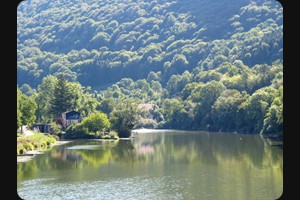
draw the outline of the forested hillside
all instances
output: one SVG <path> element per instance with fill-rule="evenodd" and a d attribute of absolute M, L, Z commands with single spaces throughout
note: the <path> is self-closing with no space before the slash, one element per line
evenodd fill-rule
<path fill-rule="evenodd" d="M 146 77 L 152 71 L 156 72 L 162 71 L 164 85 L 172 74 L 180 74 L 187 70 L 191 70 L 197 67 L 207 70 L 216 68 L 223 62 L 227 61 L 231 63 L 240 59 L 245 65 L 252 67 L 257 64 L 269 64 L 278 59 L 282 59 L 282 7 L 277 1 L 219 0 L 159 0 L 155 1 L 135 0 L 118 0 L 114 1 L 104 0 L 91 0 L 87 1 L 73 0 L 60 1 L 56 0 L 26 0 L 19 5 L 17 14 L 18 20 L 18 29 L 17 33 L 18 43 L 18 85 L 28 83 L 35 88 L 47 74 L 64 74 L 71 80 L 78 80 L 81 84 L 96 87 L 116 82 L 125 77 L 129 77 L 134 80 Z"/>
<path fill-rule="evenodd" d="M 151 111 L 152 119 L 146 118 L 139 121 L 139 127 L 221 131 L 235 131 L 247 133 L 282 133 L 283 118 L 282 114 L 283 106 L 283 16 L 281 4 L 274 0 L 259 1 L 249 0 L 117 0 L 87 1 L 77 0 L 26 0 L 19 5 L 17 15 L 17 80 L 22 92 L 34 98 L 39 106 L 49 101 L 41 93 L 54 88 L 47 81 L 55 79 L 51 76 L 41 82 L 46 75 L 63 76 L 80 86 L 92 86 L 92 95 L 93 108 L 104 112 L 109 116 L 126 99 L 132 99 L 137 103 L 151 103 L 157 106 Z M 44 108 L 38 108 L 37 113 L 48 113 Z"/>

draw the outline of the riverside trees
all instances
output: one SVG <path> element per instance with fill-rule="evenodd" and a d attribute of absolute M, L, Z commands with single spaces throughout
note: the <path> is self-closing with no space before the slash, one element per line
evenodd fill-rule
<path fill-rule="evenodd" d="M 131 98 L 136 104 L 145 103 L 155 104 L 158 108 L 151 112 L 154 127 L 196 130 L 225 131 L 235 131 L 247 133 L 281 133 L 283 120 L 282 114 L 283 106 L 282 98 L 283 84 L 283 15 L 280 3 L 273 1 L 259 1 L 237 0 L 229 4 L 224 0 L 213 2 L 206 0 L 196 1 L 192 0 L 178 1 L 165 0 L 151 1 L 133 1 L 129 0 L 103 1 L 90 0 L 88 4 L 78 4 L 73 2 L 49 1 L 25 1 L 18 8 L 18 30 L 17 34 L 18 50 L 17 66 L 18 82 L 24 93 L 33 97 L 37 103 L 36 117 L 39 122 L 49 121 L 66 109 L 76 109 L 86 116 L 96 110 L 102 111 L 114 122 L 118 121 L 116 117 L 121 117 L 125 107 L 119 106 Z M 57 85 L 60 75 L 64 76 L 68 81 Z M 89 85 L 94 89 L 91 93 Z"/>

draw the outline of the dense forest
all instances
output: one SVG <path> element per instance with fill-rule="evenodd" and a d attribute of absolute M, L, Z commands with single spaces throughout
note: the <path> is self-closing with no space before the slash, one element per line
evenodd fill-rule
<path fill-rule="evenodd" d="M 206 0 L 142 0 L 91 1 L 70 0 L 66 1 L 28 0 L 18 5 L 17 42 L 17 80 L 20 96 L 25 95 L 37 104 L 35 122 L 49 121 L 54 115 L 50 108 L 52 104 L 57 77 L 66 77 L 76 101 L 66 109 L 77 109 L 88 115 L 96 110 L 104 112 L 112 122 L 123 109 L 123 115 L 134 106 L 147 103 L 155 106 L 147 114 L 136 111 L 135 127 L 185 129 L 190 130 L 235 131 L 245 133 L 282 133 L 283 117 L 283 17 L 281 4 L 273 0 L 260 1 L 248 0 L 237 0 L 233 1 L 219 0 L 212 1 Z"/>

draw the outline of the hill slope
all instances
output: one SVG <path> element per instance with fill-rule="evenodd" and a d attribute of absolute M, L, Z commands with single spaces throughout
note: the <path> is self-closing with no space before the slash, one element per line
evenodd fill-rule
<path fill-rule="evenodd" d="M 161 71 L 161 85 L 166 85 L 172 74 L 181 74 L 186 70 L 192 71 L 195 67 L 205 71 L 214 69 L 224 62 L 232 63 L 239 60 L 244 64 L 251 68 L 257 64 L 270 64 L 276 60 L 282 60 L 282 38 L 283 34 L 282 13 L 282 6 L 277 1 L 221 0 L 150 0 L 104 0 L 100 1 L 92 0 L 86 1 L 78 0 L 54 1 L 44 0 L 28 0 L 21 3 L 18 7 L 17 15 L 18 19 L 17 30 L 17 78 L 19 86 L 27 82 L 32 88 L 41 83 L 42 78 L 49 74 L 64 74 L 71 80 L 77 80 L 83 85 L 89 85 L 95 88 L 114 83 L 123 78 L 128 77 L 134 80 L 146 78 L 151 71 L 156 72 Z"/>

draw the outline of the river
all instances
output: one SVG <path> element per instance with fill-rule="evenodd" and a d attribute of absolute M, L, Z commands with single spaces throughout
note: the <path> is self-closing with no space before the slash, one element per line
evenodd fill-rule
<path fill-rule="evenodd" d="M 179 131 L 149 131 L 145 133 L 134 134 L 134 138 L 130 140 L 121 140 L 117 142 L 94 140 L 77 140 L 63 145 L 55 146 L 43 154 L 38 155 L 28 162 L 17 164 L 17 190 L 20 197 L 26 200 L 73 199 L 118 200 L 122 199 L 147 200 L 153 199 L 157 200 L 164 199 L 169 200 L 173 199 L 230 200 L 274 200 L 281 196 L 283 188 L 283 157 L 282 142 L 275 142 L 257 135 L 229 133 L 193 132 Z"/>

